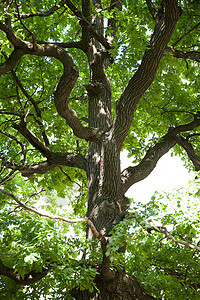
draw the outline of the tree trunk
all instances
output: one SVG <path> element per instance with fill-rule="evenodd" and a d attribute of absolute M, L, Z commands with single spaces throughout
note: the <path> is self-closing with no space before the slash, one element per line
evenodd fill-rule
<path fill-rule="evenodd" d="M 128 276 L 124 271 L 118 270 L 116 273 L 114 278 L 110 280 L 103 280 L 102 276 L 98 276 L 95 281 L 96 284 L 99 291 L 94 291 L 92 294 L 88 291 L 73 290 L 71 293 L 73 297 L 78 300 L 134 300 L 138 299 L 143 300 L 152 300 L 152 299 L 156 300 L 157 299 L 146 294 L 144 290 L 138 282 L 136 278 Z"/>

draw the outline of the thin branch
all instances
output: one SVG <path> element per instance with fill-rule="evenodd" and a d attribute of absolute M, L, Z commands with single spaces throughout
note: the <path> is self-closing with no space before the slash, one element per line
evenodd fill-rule
<path fill-rule="evenodd" d="M 65 0 L 65 3 L 78 19 L 79 21 L 80 19 L 80 24 L 82 28 L 86 28 L 93 36 L 98 41 L 108 50 L 113 48 L 111 46 L 110 44 L 104 37 L 104 36 L 97 31 L 83 15 L 74 5 L 70 0 Z"/>
<path fill-rule="evenodd" d="M 21 119 L 22 116 L 20 112 L 16 112 L 8 111 L 5 109 L 0 109 L 0 114 L 4 114 L 9 115 L 19 116 Z"/>
<path fill-rule="evenodd" d="M 41 110 L 40 110 L 38 105 L 36 101 L 30 96 L 22 84 L 15 72 L 16 71 L 11 70 L 11 72 L 17 84 L 26 98 L 30 101 L 34 108 L 37 116 L 36 121 L 42 130 L 42 135 L 46 146 L 48 147 L 50 143 L 49 142 L 48 138 L 45 132 L 44 127 L 41 121 L 40 122 L 41 116 Z"/>
<path fill-rule="evenodd" d="M 2 99 L 5 100 L 3 99 L 15 98 L 18 96 L 16 95 L 9 95 L 11 96 L 0 97 L 0 99 Z"/>
<path fill-rule="evenodd" d="M 16 202 L 17 202 L 19 206 L 20 206 L 26 210 L 27 210 L 40 216 L 55 220 L 60 220 L 64 222 L 72 224 L 75 223 L 82 223 L 84 222 L 88 224 L 88 225 L 91 229 L 96 238 L 100 237 L 99 236 L 99 234 L 97 231 L 93 223 L 87 218 L 73 219 L 69 219 L 59 216 L 54 215 L 50 215 L 46 213 L 42 213 L 35 209 L 27 206 L 19 200 L 12 194 L 9 192 L 2 189 L 0 189 L 0 193 L 1 192 L 7 196 L 11 198 Z"/>
<path fill-rule="evenodd" d="M 13 124 L 13 128 L 17 130 L 38 150 L 39 150 L 41 154 L 45 157 L 50 157 L 52 153 L 52 152 L 48 147 L 44 145 L 40 139 L 36 136 L 26 127 L 26 123 L 21 121 L 19 124 Z"/>
<path fill-rule="evenodd" d="M 188 135 L 186 138 L 187 142 L 190 138 L 197 136 L 200 136 L 200 133 L 195 133 Z"/>
<path fill-rule="evenodd" d="M 18 139 L 14 136 L 8 133 L 3 130 L 0 130 L 0 133 L 6 136 L 16 142 L 20 145 L 22 152 L 21 150 L 21 154 L 20 165 L 24 165 L 26 157 L 27 148 L 25 144 L 24 144 Z"/>
<path fill-rule="evenodd" d="M 172 44 L 172 47 L 176 46 L 181 40 L 195 29 L 199 26 L 200 26 L 200 22 L 198 23 L 194 26 L 187 32 L 180 37 L 177 41 Z"/>
<path fill-rule="evenodd" d="M 181 240 L 177 240 L 167 231 L 166 227 L 158 226 L 147 226 L 147 229 L 148 233 L 152 233 L 150 232 L 153 231 L 153 230 L 163 234 L 169 239 L 170 239 L 175 243 L 183 245 L 192 249 L 200 251 L 200 247 L 189 242 Z"/>
<path fill-rule="evenodd" d="M 48 11 L 44 12 L 31 13 L 23 14 L 21 15 L 21 19 L 25 19 L 33 17 L 46 17 L 51 15 L 58 10 L 63 7 L 64 7 L 65 1 L 66 0 L 63 0 L 61 1 L 57 4 L 51 7 Z"/>
<path fill-rule="evenodd" d="M 68 174 L 62 169 L 63 168 L 59 166 L 59 168 L 61 171 L 70 181 L 71 182 L 76 184 L 80 187 L 82 186 L 78 183 L 72 180 Z"/>
<path fill-rule="evenodd" d="M 14 170 L 12 170 L 7 176 L 0 181 L 0 185 L 3 185 L 7 182 L 11 180 L 18 174 L 20 173 L 18 172 L 17 172 Z"/>
<path fill-rule="evenodd" d="M 17 11 L 18 18 L 21 24 L 25 29 L 26 30 L 27 30 L 30 35 L 31 37 L 32 35 L 33 44 L 33 48 L 36 49 L 36 39 L 35 35 L 23 22 L 20 15 L 19 8 L 20 5 L 18 4 L 16 0 L 15 1 L 15 3 Z"/>
<path fill-rule="evenodd" d="M 36 196 L 37 196 L 43 192 L 47 191 L 44 189 L 42 189 L 38 192 L 36 192 L 28 197 L 28 199 L 23 203 L 26 204 L 27 204 L 31 198 L 35 197 Z M 13 211 L 8 212 L 8 215 L 12 214 L 13 212 L 17 211 L 18 208 L 22 206 L 18 205 L 12 210 Z M 23 209 L 22 207 L 21 210 Z"/>

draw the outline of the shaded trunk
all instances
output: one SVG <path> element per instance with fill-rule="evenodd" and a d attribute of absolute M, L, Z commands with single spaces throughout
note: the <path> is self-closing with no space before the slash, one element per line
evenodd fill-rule
<path fill-rule="evenodd" d="M 80 300 L 134 300 L 138 299 L 143 300 L 155 300 L 157 299 L 146 294 L 144 290 L 138 282 L 136 278 L 128 276 L 126 273 L 121 270 L 118 270 L 114 278 L 110 280 L 103 280 L 102 275 L 96 278 L 95 282 L 99 291 L 94 291 L 92 294 L 88 291 L 72 290 L 71 294 L 75 299 Z"/>

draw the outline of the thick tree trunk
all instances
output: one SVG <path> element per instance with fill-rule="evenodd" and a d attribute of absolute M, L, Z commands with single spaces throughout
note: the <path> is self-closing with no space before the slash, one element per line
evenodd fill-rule
<path fill-rule="evenodd" d="M 78 300 L 134 300 L 138 299 L 143 300 L 153 300 L 157 299 L 146 294 L 144 290 L 138 282 L 136 278 L 128 276 L 124 271 L 120 270 L 116 272 L 116 273 L 114 278 L 109 280 L 103 280 L 102 276 L 98 276 L 95 281 L 96 285 L 99 290 L 92 293 L 88 291 L 73 290 L 71 293 L 74 298 Z"/>

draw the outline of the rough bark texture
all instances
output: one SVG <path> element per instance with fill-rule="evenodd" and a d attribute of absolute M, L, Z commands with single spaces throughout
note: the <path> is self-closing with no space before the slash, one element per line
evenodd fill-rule
<path fill-rule="evenodd" d="M 138 300 L 136 299 L 145 300 L 157 300 L 154 297 L 147 295 L 142 287 L 138 282 L 136 278 L 132 277 L 131 277 L 121 270 L 118 270 L 113 279 L 108 280 L 104 280 L 103 281 L 102 276 L 100 276 L 96 278 L 96 282 L 98 289 L 102 292 L 100 293 L 98 292 L 90 293 L 87 291 L 72 290 L 72 296 L 76 298 L 74 299 L 81 300 L 89 300 L 87 299 L 96 300 Z"/>

